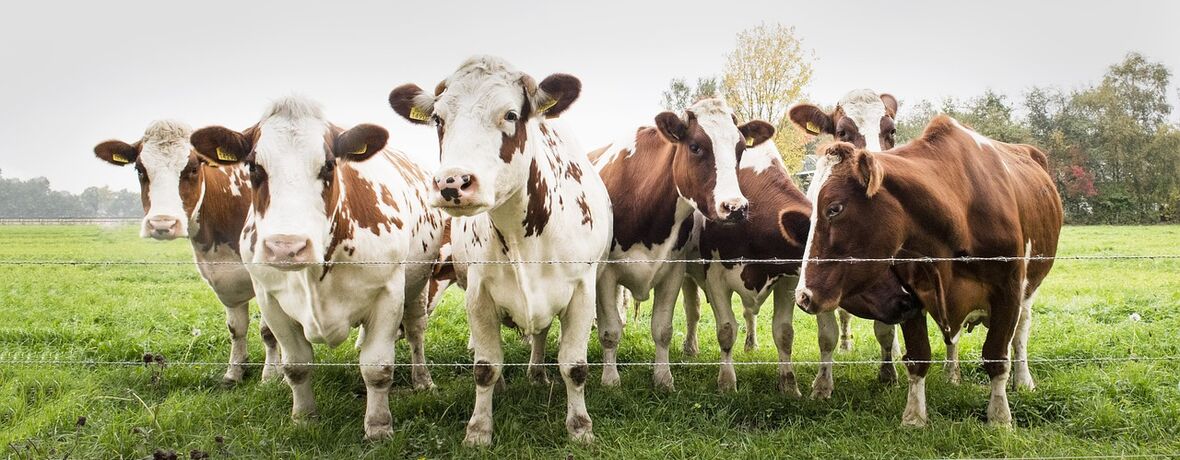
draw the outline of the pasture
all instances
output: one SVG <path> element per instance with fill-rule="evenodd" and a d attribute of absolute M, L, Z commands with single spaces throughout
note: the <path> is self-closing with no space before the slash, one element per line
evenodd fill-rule
<path fill-rule="evenodd" d="M 592 367 L 586 398 L 598 441 L 586 448 L 566 441 L 564 395 L 559 377 L 549 387 L 529 384 L 521 367 L 506 368 L 507 390 L 496 395 L 494 448 L 469 450 L 460 446 L 473 401 L 474 386 L 470 366 L 431 368 L 437 390 L 421 392 L 410 389 L 408 368 L 397 368 L 391 401 L 396 436 L 376 445 L 361 441 L 365 389 L 356 365 L 318 368 L 313 377 L 319 408 L 319 420 L 300 425 L 290 421 L 290 390 L 284 383 L 259 384 L 259 367 L 251 368 L 243 384 L 227 388 L 220 383 L 228 342 L 223 309 L 191 265 L 0 265 L 0 360 L 63 360 L 138 361 L 147 353 L 164 356 L 165 364 L 122 366 L 100 365 L 0 364 L 0 447 L 7 458 L 150 458 L 157 449 L 175 451 L 181 459 L 204 452 L 212 458 L 433 458 L 444 457 L 643 458 L 824 457 L 831 458 L 1180 455 L 1180 360 L 1094 361 L 1104 357 L 1180 357 L 1180 259 L 1058 261 L 1035 304 L 1030 358 L 1062 360 L 1031 364 L 1038 389 L 1010 393 L 1015 429 L 1005 430 L 986 426 L 987 377 L 977 363 L 983 334 L 978 330 L 962 339 L 963 385 L 949 385 L 936 364 L 927 382 L 930 425 L 922 430 L 900 427 L 906 393 L 905 386 L 877 384 L 875 365 L 839 365 L 841 360 L 874 360 L 878 356 L 869 321 L 855 322 L 856 349 L 837 355 L 834 396 L 826 402 L 780 396 L 773 365 L 738 366 L 738 392 L 724 395 L 716 391 L 716 366 L 673 366 L 677 390 L 669 394 L 652 389 L 650 366 L 622 366 L 622 388 L 610 389 L 598 385 L 599 369 Z M 191 261 L 188 242 L 140 241 L 133 226 L 106 229 L 95 226 L 0 226 L 0 261 L 45 260 Z M 1179 254 L 1180 227 L 1066 227 L 1058 255 Z M 470 363 L 461 292 L 452 290 L 429 322 L 426 358 L 433 363 Z M 706 304 L 702 312 L 700 356 L 682 355 L 683 311 L 677 311 L 672 361 L 714 362 L 718 355 L 711 314 Z M 629 321 L 620 350 L 620 362 L 649 363 L 653 354 L 647 317 Z M 818 360 L 814 319 L 797 310 L 795 360 Z M 760 315 L 760 349 L 734 353 L 738 361 L 776 360 L 767 304 Z M 356 352 L 348 342 L 337 349 L 316 348 L 318 362 L 356 363 Z M 526 363 L 528 346 L 505 330 L 507 362 Z M 256 307 L 252 306 L 251 362 L 262 360 Z M 801 391 L 808 394 L 815 365 L 797 366 Z M 589 346 L 591 362 L 601 358 L 596 337 Z M 398 363 L 409 362 L 404 342 L 398 345 Z M 941 340 L 932 339 L 936 360 L 943 356 Z M 548 360 L 557 359 L 554 333 Z M 209 362 L 204 366 L 174 365 L 185 362 Z"/>

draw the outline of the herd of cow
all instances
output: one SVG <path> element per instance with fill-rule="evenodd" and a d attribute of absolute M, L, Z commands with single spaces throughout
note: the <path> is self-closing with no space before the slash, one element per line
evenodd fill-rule
<path fill-rule="evenodd" d="M 637 127 L 620 140 L 587 153 L 556 120 L 579 97 L 581 82 L 569 74 L 554 74 L 538 82 L 496 57 L 472 57 L 428 93 L 412 83 L 398 87 L 388 97 L 394 111 L 412 123 L 434 127 L 439 137 L 441 167 L 431 175 L 396 149 L 387 148 L 388 131 L 367 123 L 346 130 L 326 120 L 317 104 L 295 96 L 272 103 L 258 123 L 240 131 L 214 126 L 193 131 L 178 121 L 155 121 L 135 144 L 107 140 L 94 148 L 98 158 L 116 165 L 132 164 L 138 172 L 144 209 L 141 236 L 159 239 L 189 238 L 200 273 L 225 306 L 231 347 L 225 381 L 240 382 L 247 359 L 248 301 L 256 297 L 262 313 L 261 336 L 266 348 L 261 380 L 285 379 L 293 393 L 292 418 L 305 418 L 317 412 L 311 384 L 312 342 L 338 346 L 359 325 L 359 361 L 368 396 L 363 426 L 367 440 L 389 436 L 393 425 L 388 403 L 396 339 L 408 339 L 414 388 L 433 387 L 422 344 L 429 314 L 451 282 L 464 289 L 477 393 L 464 443 L 478 446 L 492 443 L 492 392 L 502 380 L 501 324 L 532 338 L 528 379 L 547 382 L 544 345 L 554 318 L 560 323 L 558 365 L 567 393 L 566 428 L 576 442 L 594 440 L 584 397 L 588 340 L 596 325 L 602 350 L 602 385 L 618 386 L 617 354 L 628 295 L 643 301 L 654 290 L 651 330 L 655 345 L 654 384 L 672 390 L 669 350 L 675 301 L 683 291 L 688 327 L 683 351 L 697 353 L 698 287 L 704 290 L 715 315 L 721 358 L 718 386 L 724 391 L 737 387 L 732 358 L 738 327 L 730 301 L 736 292 L 744 308 L 746 350 L 756 347 L 755 321 L 762 302 L 773 297 L 772 333 L 779 358 L 779 391 L 799 395 L 791 362 L 794 306 L 817 316 L 822 365 L 812 385 L 812 397 L 828 398 L 832 391 L 832 351 L 851 346 L 848 314 L 874 320 L 881 352 L 880 380 L 894 383 L 895 324 L 901 324 L 910 386 L 902 424 L 926 424 L 924 381 L 931 356 L 925 313 L 937 323 L 947 346 L 949 379 L 958 382 L 957 343 L 962 327 L 988 326 L 982 353 L 991 384 L 988 421 L 1011 425 L 1006 390 L 1010 377 L 1017 387 L 1033 388 L 1026 357 L 1033 297 L 1051 267 L 1064 215 L 1043 154 L 1034 147 L 995 142 L 943 115 L 933 119 L 919 139 L 894 147 L 897 102 L 891 95 L 853 90 L 829 113 L 806 103 L 790 109 L 789 119 L 812 135 L 831 134 L 837 141 L 823 148 L 806 195 L 793 183 L 773 142 L 774 126 L 758 119 L 741 123 L 723 100 L 703 99 L 680 113 L 659 113 L 653 127 Z M 993 257 L 993 262 L 953 260 L 965 257 Z M 769 262 L 765 259 L 805 260 L 804 264 Z M 873 259 L 856 263 L 836 261 L 847 258 Z M 711 264 L 676 262 L 706 258 Z"/>

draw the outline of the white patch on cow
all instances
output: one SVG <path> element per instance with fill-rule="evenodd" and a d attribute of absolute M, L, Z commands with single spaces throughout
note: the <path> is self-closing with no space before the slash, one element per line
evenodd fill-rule
<path fill-rule="evenodd" d="M 318 176 L 327 158 L 324 143 L 329 126 L 318 104 L 300 97 L 288 97 L 274 102 L 259 123 L 260 134 L 254 150 L 254 161 L 266 171 L 270 198 L 268 207 L 262 215 L 255 214 L 259 243 L 272 235 L 290 235 L 307 237 L 311 242 L 313 260 L 322 260 L 329 236 L 330 223 L 322 196 L 323 184 Z M 340 196 L 348 192 L 342 189 Z M 263 262 L 260 258 L 254 262 Z"/>
<path fill-rule="evenodd" d="M 797 293 L 804 293 L 810 296 L 812 292 L 807 286 L 806 271 L 812 250 L 819 212 L 818 208 L 819 194 L 831 175 L 833 168 L 841 161 L 837 156 L 823 155 L 817 159 L 814 173 L 806 194 L 812 205 L 812 210 L 810 218 L 810 225 L 806 242 L 804 246 L 803 262 L 800 268 Z"/>
<path fill-rule="evenodd" d="M 725 202 L 736 202 L 744 205 L 747 201 L 741 192 L 736 173 L 738 165 L 736 151 L 736 147 L 739 142 L 744 142 L 744 138 L 734 121 L 734 112 L 722 99 L 704 99 L 685 109 L 695 114 L 698 124 L 712 141 L 713 158 L 716 171 L 716 181 L 713 193 L 717 215 L 727 215 L 729 211 L 722 207 Z"/>
<path fill-rule="evenodd" d="M 180 229 L 177 236 L 187 236 L 188 232 L 189 217 L 185 213 L 179 189 L 180 174 L 187 164 L 191 150 L 189 140 L 192 130 L 187 124 L 178 121 L 163 120 L 152 123 L 145 131 L 138 160 L 146 171 L 149 179 L 148 195 L 150 206 L 141 225 L 141 237 L 148 237 L 148 220 L 154 217 L 169 217 L 179 220 Z"/>
<path fill-rule="evenodd" d="M 909 379 L 909 383 L 907 395 L 907 403 L 902 416 L 902 424 L 908 426 L 924 426 L 927 421 L 927 416 L 925 384 L 925 378 L 910 374 Z"/>
<path fill-rule="evenodd" d="M 951 121 L 954 126 L 968 134 L 980 148 L 987 146 L 994 146 L 992 140 L 981 134 L 960 124 L 957 120 L 951 118 Z M 1007 167 L 1006 163 L 1004 167 Z"/>
<path fill-rule="evenodd" d="M 242 186 L 242 182 L 239 177 L 235 171 L 230 170 L 226 172 L 230 182 L 230 192 L 232 196 L 238 197 L 242 196 L 241 191 Z"/>
<path fill-rule="evenodd" d="M 740 164 L 740 169 L 749 169 L 758 174 L 760 174 L 767 169 L 773 167 L 780 168 L 786 172 L 786 168 L 782 161 L 780 153 L 772 139 L 756 146 L 746 148 L 742 156 Z"/>
<path fill-rule="evenodd" d="M 865 137 L 865 149 L 872 152 L 878 152 L 882 150 L 880 143 L 880 125 L 882 118 L 886 116 L 886 109 L 884 104 L 877 93 L 868 89 L 862 89 L 849 92 L 840 101 L 838 105 L 843 111 L 856 125 L 859 131 Z"/>
<path fill-rule="evenodd" d="M 605 146 L 605 150 L 598 158 L 593 160 L 593 165 L 596 172 L 600 173 L 605 166 L 615 161 L 625 151 L 627 152 L 624 158 L 630 158 L 636 154 L 636 143 L 638 131 L 625 136 L 621 136 L 615 141 Z"/>

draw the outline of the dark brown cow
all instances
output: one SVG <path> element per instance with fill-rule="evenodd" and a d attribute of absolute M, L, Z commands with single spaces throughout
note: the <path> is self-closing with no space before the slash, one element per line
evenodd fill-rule
<path fill-rule="evenodd" d="M 229 365 L 222 379 L 228 383 L 241 382 L 244 370 L 242 365 L 248 360 L 246 336 L 250 322 L 248 304 L 254 293 L 249 274 L 241 263 L 239 239 L 250 205 L 253 192 L 245 168 L 238 166 L 219 166 L 202 160 L 193 150 L 188 140 L 192 130 L 183 122 L 163 120 L 154 122 L 147 128 L 142 138 L 133 144 L 112 140 L 97 145 L 93 151 L 98 158 L 118 166 L 133 164 L 138 173 L 145 216 L 141 224 L 141 237 L 165 240 L 187 237 L 191 243 L 198 271 L 224 305 L 231 339 Z M 263 381 L 279 377 L 274 366 L 279 358 L 277 343 L 265 322 L 260 322 L 261 333 L 266 349 L 266 363 L 262 375 Z"/>
<path fill-rule="evenodd" d="M 892 272 L 911 288 L 938 325 L 948 345 L 966 321 L 978 321 L 989 326 L 982 353 L 992 385 L 987 417 L 992 424 L 1011 425 L 1006 389 L 1010 371 L 1009 346 L 1013 346 L 1017 364 L 1013 377 L 1016 387 L 1033 387 L 1027 364 L 1027 342 L 1032 303 L 1038 288 L 1052 266 L 1052 261 L 1033 257 L 1055 256 L 1063 216 L 1060 198 L 1047 171 L 1047 157 L 1035 147 L 994 142 L 942 114 L 931 121 L 920 138 L 887 154 L 867 152 L 843 142 L 828 147 L 816 173 L 813 233 L 807 242 L 809 255 L 795 300 L 807 312 L 829 311 Z M 902 424 L 921 425 L 927 423 L 924 383 L 930 357 L 925 315 L 918 315 L 903 322 L 910 390 Z M 848 258 L 918 257 L 1008 257 L 1007 261 L 914 263 L 891 266 L 885 262 L 848 263 L 820 263 L 812 260 Z"/>

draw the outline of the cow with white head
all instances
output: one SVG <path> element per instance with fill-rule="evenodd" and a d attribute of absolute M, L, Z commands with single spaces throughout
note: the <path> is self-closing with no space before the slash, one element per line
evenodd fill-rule
<path fill-rule="evenodd" d="M 209 161 L 226 164 L 246 163 L 254 191 L 251 212 L 241 238 L 242 260 L 247 263 L 263 315 L 283 349 L 282 369 L 293 392 L 292 416 L 297 419 L 313 415 L 316 410 L 310 379 L 313 341 L 335 346 L 346 340 L 352 327 L 361 326 L 364 332 L 359 340 L 361 373 L 368 391 L 364 427 L 366 439 L 379 439 L 393 434 L 388 401 L 394 358 L 394 345 L 401 325 L 410 343 L 414 385 L 419 388 L 431 387 L 422 349 L 425 321 L 425 287 L 431 275 L 431 262 L 437 261 L 446 217 L 426 206 L 426 174 L 402 153 L 384 148 L 389 134 L 379 126 L 364 124 L 345 130 L 327 121 L 317 103 L 293 96 L 274 102 L 257 124 L 241 132 L 217 126 L 197 130 L 191 137 L 195 149 Z"/>
<path fill-rule="evenodd" d="M 594 319 L 597 262 L 606 256 L 611 236 L 611 209 L 606 189 L 570 132 L 554 120 L 576 100 L 582 87 L 578 79 L 568 74 L 553 74 L 538 83 L 500 58 L 478 55 L 467 60 L 430 93 L 410 83 L 394 89 L 388 98 L 393 109 L 408 121 L 433 127 L 439 134 L 441 165 L 432 180 L 431 203 L 456 217 L 452 224 L 453 259 L 460 283 L 466 287 L 466 304 L 475 358 L 476 401 L 464 442 L 468 445 L 489 445 L 492 440 L 492 392 L 500 378 L 503 359 L 500 331 L 502 321 L 543 342 L 554 319 L 560 318 L 561 329 L 558 362 L 567 393 L 566 427 L 573 441 L 592 442 L 591 420 L 585 408 L 584 385 L 590 372 L 585 353 Z"/>
<path fill-rule="evenodd" d="M 103 141 L 93 149 L 99 159 L 117 166 L 133 165 L 138 175 L 145 216 L 140 225 L 140 237 L 161 240 L 189 238 L 198 270 L 225 308 L 231 340 L 229 365 L 222 379 L 227 383 L 240 383 L 244 373 L 243 365 L 248 358 L 246 337 L 250 322 L 248 304 L 254 293 L 249 274 L 241 263 L 239 251 L 239 238 L 247 216 L 253 192 L 245 168 L 237 166 L 218 166 L 202 159 L 193 150 L 189 140 L 192 130 L 186 123 L 170 120 L 159 120 L 149 125 L 141 139 L 131 144 L 116 140 Z M 263 369 L 263 379 L 268 380 L 278 376 L 274 367 L 279 355 L 276 341 L 265 322 L 260 322 L 261 333 L 266 349 L 266 365 Z"/>

